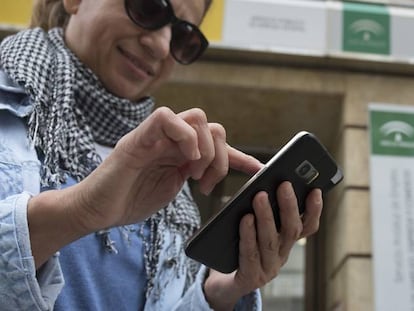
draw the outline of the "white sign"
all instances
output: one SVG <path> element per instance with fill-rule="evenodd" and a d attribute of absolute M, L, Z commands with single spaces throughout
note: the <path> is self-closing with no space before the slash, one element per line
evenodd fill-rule
<path fill-rule="evenodd" d="M 326 55 L 326 29 L 327 11 L 326 4 L 320 1 L 264 0 L 226 0 L 223 30 L 223 45 L 256 50 L 262 50 L 297 53 L 308 53 L 316 55 Z"/>
<path fill-rule="evenodd" d="M 414 310 L 414 107 L 379 104 L 371 104 L 369 108 L 370 118 L 370 145 L 371 149 L 370 162 L 370 181 L 373 245 L 374 291 L 375 311 L 409 311 Z"/>

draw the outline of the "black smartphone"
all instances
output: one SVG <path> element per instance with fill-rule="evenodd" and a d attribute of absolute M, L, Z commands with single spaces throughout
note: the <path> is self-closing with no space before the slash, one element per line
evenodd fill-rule
<path fill-rule="evenodd" d="M 277 186 L 284 181 L 290 181 L 297 197 L 300 214 L 304 213 L 306 197 L 313 188 L 320 188 L 323 194 L 330 190 L 343 179 L 343 173 L 333 158 L 314 134 L 304 131 L 300 131 L 288 142 L 266 163 L 264 167 L 248 180 L 232 198 L 224 205 L 222 209 L 202 226 L 188 241 L 185 250 L 187 256 L 211 268 L 224 273 L 230 273 L 238 268 L 239 246 L 239 225 L 242 217 L 248 213 L 253 213 L 252 200 L 259 191 L 267 191 L 272 206 L 277 229 L 284 225 L 280 223 L 276 192 Z"/>

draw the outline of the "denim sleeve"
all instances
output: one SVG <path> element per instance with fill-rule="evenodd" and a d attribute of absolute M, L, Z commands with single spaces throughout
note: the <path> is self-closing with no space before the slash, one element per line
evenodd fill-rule
<path fill-rule="evenodd" d="M 51 258 L 40 270 L 36 271 L 34 262 L 31 251 L 27 218 L 27 203 L 30 197 L 29 193 L 25 192 L 20 194 L 11 196 L 5 199 L 0 201 L 0 298 L 2 311 L 15 310 L 53 310 L 53 306 L 57 297 L 63 286 L 63 278 L 59 263 L 57 254 Z"/>
<path fill-rule="evenodd" d="M 203 265 L 197 276 L 195 281 L 178 304 L 174 309 L 176 311 L 198 310 L 203 311 L 212 311 L 206 299 L 202 288 L 203 288 L 204 281 L 208 273 L 208 269 Z M 262 306 L 260 291 L 257 290 L 241 298 L 236 305 L 234 309 L 236 311 L 257 311 L 261 310 Z"/>

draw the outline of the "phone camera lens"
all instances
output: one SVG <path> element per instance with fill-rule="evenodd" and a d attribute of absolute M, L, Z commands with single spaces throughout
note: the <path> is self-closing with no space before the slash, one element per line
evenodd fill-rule
<path fill-rule="evenodd" d="M 297 166 L 295 170 L 296 174 L 308 184 L 312 183 L 319 175 L 319 174 L 318 170 L 308 161 L 306 160 L 301 163 L 301 164 Z"/>
<path fill-rule="evenodd" d="M 310 170 L 311 168 L 310 164 L 306 163 L 300 167 L 298 171 L 298 172 L 301 176 L 305 176 Z"/>

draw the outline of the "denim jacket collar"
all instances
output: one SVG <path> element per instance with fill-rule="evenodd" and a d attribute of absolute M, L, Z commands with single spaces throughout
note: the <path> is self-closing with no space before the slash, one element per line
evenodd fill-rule
<path fill-rule="evenodd" d="M 26 94 L 23 88 L 9 79 L 0 67 L 0 110 L 7 110 L 19 117 L 26 117 L 31 113 L 33 109 L 28 96 Z"/>

